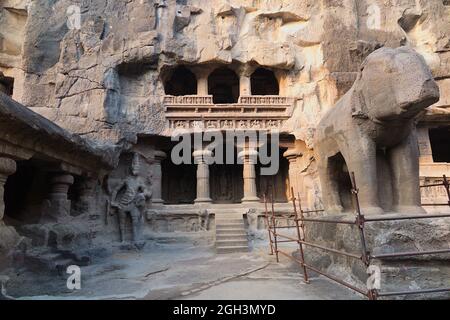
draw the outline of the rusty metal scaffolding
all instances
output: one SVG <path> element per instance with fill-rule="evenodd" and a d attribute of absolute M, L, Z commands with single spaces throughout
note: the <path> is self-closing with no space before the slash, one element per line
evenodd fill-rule
<path fill-rule="evenodd" d="M 353 220 L 340 220 L 329 218 L 306 218 L 304 214 L 311 213 L 317 213 L 324 212 L 324 210 L 312 210 L 304 211 L 301 205 L 300 196 L 296 199 L 294 195 L 294 190 L 291 189 L 295 217 L 292 219 L 284 217 L 276 216 L 274 208 L 274 192 L 272 188 L 271 201 L 271 212 L 269 212 L 268 205 L 268 196 L 264 195 L 265 209 L 265 218 L 268 229 L 271 256 L 275 254 L 277 262 L 279 263 L 279 254 L 287 257 L 299 264 L 302 269 L 305 283 L 309 283 L 308 270 L 312 271 L 325 277 L 363 295 L 370 300 L 376 300 L 380 297 L 402 296 L 418 294 L 425 294 L 450 292 L 450 288 L 438 288 L 392 292 L 380 292 L 379 290 L 366 288 L 362 289 L 345 281 L 334 275 L 332 275 L 305 262 L 305 247 L 312 247 L 330 253 L 345 256 L 360 261 L 368 268 L 373 260 L 401 257 L 408 257 L 438 254 L 450 254 L 450 248 L 446 249 L 409 252 L 401 252 L 385 254 L 373 254 L 368 250 L 365 235 L 365 227 L 366 223 L 385 221 L 393 221 L 423 219 L 446 218 L 450 218 L 450 214 L 444 214 L 408 215 L 393 217 L 380 217 L 366 218 L 361 211 L 358 195 L 359 191 L 356 185 L 354 172 L 351 176 L 352 187 L 351 191 L 356 209 L 356 218 Z M 361 253 L 355 254 L 320 245 L 307 240 L 305 230 L 305 222 L 355 226 L 358 227 L 361 249 Z M 295 258 L 291 253 L 281 250 L 279 245 L 285 243 L 297 243 L 299 248 L 299 258 Z M 430 187 L 445 187 L 449 198 L 448 205 L 450 207 L 450 196 L 449 183 L 445 175 L 443 183 L 430 185 L 421 186 L 421 188 Z M 279 233 L 278 230 L 297 228 L 297 238 Z M 294 226 L 277 226 L 277 219 L 281 219 L 294 222 Z"/>

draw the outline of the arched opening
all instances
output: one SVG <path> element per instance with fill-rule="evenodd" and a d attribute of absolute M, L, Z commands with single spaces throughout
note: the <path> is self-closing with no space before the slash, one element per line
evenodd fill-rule
<path fill-rule="evenodd" d="M 181 66 L 176 68 L 169 79 L 165 84 L 165 93 L 168 95 L 178 96 L 193 95 L 197 95 L 197 78 L 189 69 L 184 66 Z"/>
<path fill-rule="evenodd" d="M 213 102 L 216 104 L 224 104 L 237 103 L 239 98 L 239 79 L 237 75 L 231 70 L 225 67 L 216 69 L 208 78 L 208 90 L 209 94 L 213 96 Z"/>
<path fill-rule="evenodd" d="M 352 185 L 348 168 L 345 160 L 342 154 L 340 152 L 334 156 L 328 159 L 329 165 L 330 176 L 333 177 L 335 183 L 337 183 L 339 192 L 340 200 L 345 212 L 349 212 L 355 209 L 353 204 L 351 191 Z"/>
<path fill-rule="evenodd" d="M 42 211 L 42 204 L 48 194 L 49 189 L 47 179 L 47 172 L 41 169 L 43 163 L 33 159 L 28 161 L 17 161 L 17 170 L 13 175 L 9 176 L 5 185 L 5 192 L 4 196 L 5 202 L 5 222 L 9 225 L 15 226 L 15 227 L 27 224 L 35 224 L 40 222 Z"/>
<path fill-rule="evenodd" d="M 251 75 L 251 91 L 252 95 L 279 95 L 279 85 L 277 80 L 273 71 L 263 68 L 259 68 Z"/>

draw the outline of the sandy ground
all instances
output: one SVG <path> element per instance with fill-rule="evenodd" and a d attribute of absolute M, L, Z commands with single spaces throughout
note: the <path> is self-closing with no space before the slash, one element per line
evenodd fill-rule
<path fill-rule="evenodd" d="M 119 250 L 111 256 L 93 261 L 92 265 L 81 268 L 81 290 L 69 291 L 66 285 L 68 274 L 54 275 L 43 272 L 33 272 L 25 270 L 16 270 L 7 274 L 10 279 L 5 289 L 7 296 L 17 299 L 149 299 L 180 299 L 195 300 L 199 299 L 216 300 L 224 299 L 237 300 L 300 300 L 361 299 L 360 296 L 324 278 L 313 278 L 310 284 L 303 283 L 300 269 L 285 257 L 277 264 L 274 257 L 267 254 L 267 247 L 255 248 L 252 253 L 242 254 L 216 255 L 213 247 L 197 247 L 187 244 L 147 245 L 143 250 Z"/>

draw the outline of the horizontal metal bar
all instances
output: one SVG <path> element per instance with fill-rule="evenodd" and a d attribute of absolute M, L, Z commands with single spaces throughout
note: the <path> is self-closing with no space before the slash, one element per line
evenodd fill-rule
<path fill-rule="evenodd" d="M 300 218 L 296 220 L 298 221 L 305 222 L 310 222 L 327 223 L 344 224 L 351 225 L 355 225 L 357 224 L 356 221 L 335 220 L 331 219 L 316 219 L 304 218 L 302 219 Z"/>
<path fill-rule="evenodd" d="M 298 242 L 298 239 L 292 238 L 292 237 L 281 234 L 274 233 L 275 236 L 280 237 L 291 240 L 297 242 Z M 281 241 L 276 241 L 279 242 Z"/>
<path fill-rule="evenodd" d="M 450 288 L 437 288 L 435 289 L 413 290 L 409 291 L 389 292 L 381 292 L 377 293 L 377 296 L 382 297 L 392 296 L 409 295 L 420 294 L 429 293 L 433 293 L 450 292 Z"/>
<path fill-rule="evenodd" d="M 438 184 L 425 185 L 419 187 L 421 188 L 434 187 L 440 186 L 444 187 L 447 186 L 443 183 L 440 183 Z"/>
<path fill-rule="evenodd" d="M 275 229 L 291 229 L 296 228 L 296 226 L 276 226 Z M 272 229 L 274 229 L 273 225 L 271 228 Z"/>
<path fill-rule="evenodd" d="M 403 252 L 386 254 L 372 255 L 371 256 L 372 259 L 392 258 L 398 257 L 415 256 L 438 254 L 450 253 L 450 249 L 444 249 L 442 250 L 432 250 L 428 251 L 412 252 Z"/>
<path fill-rule="evenodd" d="M 417 215 L 407 216 L 409 215 L 394 217 L 380 217 L 375 218 L 365 217 L 365 222 L 372 222 L 385 221 L 406 220 L 422 219 L 443 218 L 450 218 L 450 214 L 441 215 L 443 214 L 436 215 L 432 215 L 430 214 L 428 215 Z"/>
<path fill-rule="evenodd" d="M 297 259 L 291 255 L 280 250 L 278 250 L 278 252 L 295 261 L 303 267 L 303 266 L 310 270 L 311 270 L 332 280 L 348 288 L 361 294 L 366 297 L 369 297 L 368 292 L 367 292 L 356 287 L 338 278 L 324 272 L 301 261 Z"/>
<path fill-rule="evenodd" d="M 297 242 L 298 244 L 298 240 L 277 240 L 277 243 L 290 243 Z"/>
<path fill-rule="evenodd" d="M 360 260 L 362 260 L 362 256 L 342 251 L 335 249 L 330 248 L 312 243 L 307 242 L 303 241 L 298 241 L 302 244 L 312 247 L 320 249 L 342 255 Z"/>
<path fill-rule="evenodd" d="M 320 212 L 324 212 L 326 211 L 322 209 L 320 210 L 308 210 L 304 211 L 302 210 L 303 213 L 315 213 Z"/>

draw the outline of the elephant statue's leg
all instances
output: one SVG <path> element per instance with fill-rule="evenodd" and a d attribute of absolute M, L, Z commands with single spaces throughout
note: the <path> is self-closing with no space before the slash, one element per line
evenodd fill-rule
<path fill-rule="evenodd" d="M 383 214 L 384 210 L 381 208 L 378 196 L 377 164 L 376 151 L 376 147 L 374 142 L 366 138 L 359 138 L 362 143 L 350 150 L 346 150 L 345 154 L 343 153 L 345 159 L 350 173 L 354 171 L 357 187 L 359 191 L 358 195 L 362 214 L 367 215 Z"/>
<path fill-rule="evenodd" d="M 390 163 L 392 170 L 392 175 L 394 198 L 394 206 L 393 210 L 396 212 L 416 214 L 414 213 L 425 213 L 425 211 L 421 205 L 421 201 L 419 173 L 419 154 L 417 138 L 414 130 L 407 139 L 399 145 L 389 150 L 388 153 Z"/>
<path fill-rule="evenodd" d="M 334 168 L 331 168 L 332 164 L 328 157 L 324 157 L 319 163 L 323 163 L 321 164 L 318 169 L 321 182 L 323 190 L 322 190 L 325 209 L 327 213 L 343 213 L 344 209 L 341 202 L 339 194 L 339 187 L 334 174 Z"/>

